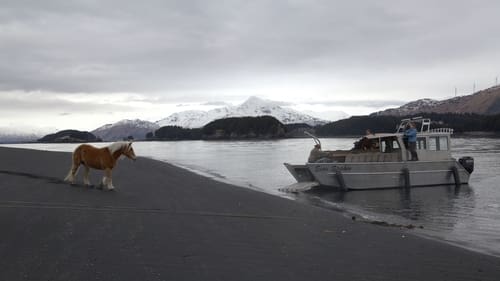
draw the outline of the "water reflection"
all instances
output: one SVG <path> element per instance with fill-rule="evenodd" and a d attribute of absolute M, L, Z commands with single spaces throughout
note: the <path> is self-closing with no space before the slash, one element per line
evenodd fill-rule
<path fill-rule="evenodd" d="M 432 237 L 472 249 L 500 256 L 500 252 L 497 246 L 500 239 L 497 235 L 499 225 L 489 223 L 489 228 L 485 230 L 485 224 L 493 218 L 487 215 L 482 221 L 478 213 L 485 214 L 485 211 L 481 211 L 482 207 L 477 205 L 477 195 L 471 185 L 463 185 L 458 188 L 454 186 L 441 186 L 379 190 L 356 191 L 344 192 L 336 191 L 326 188 L 319 188 L 297 195 L 297 200 L 322 207 L 341 211 L 348 217 L 353 216 L 358 219 L 367 222 L 383 222 L 393 226 L 415 227 L 414 233 L 425 236 Z"/>
<path fill-rule="evenodd" d="M 354 213 L 369 218 L 373 216 L 379 219 L 381 215 L 388 219 L 402 223 L 407 223 L 411 221 L 417 221 L 428 226 L 445 223 L 451 225 L 462 216 L 467 215 L 469 210 L 475 207 L 475 203 L 474 192 L 469 185 L 462 185 L 459 189 L 454 186 L 445 186 L 423 187 L 407 189 L 370 190 L 364 191 L 339 192 L 326 188 L 318 188 L 307 192 L 300 196 L 298 196 L 300 200 L 326 207 L 341 204 Z M 332 205 L 328 203 L 337 203 Z"/>

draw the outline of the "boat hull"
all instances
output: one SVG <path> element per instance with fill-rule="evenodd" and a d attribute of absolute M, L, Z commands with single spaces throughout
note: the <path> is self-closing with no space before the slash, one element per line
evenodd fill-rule
<path fill-rule="evenodd" d="M 388 189 L 393 188 L 425 186 L 442 185 L 454 185 L 467 184 L 469 180 L 470 175 L 455 159 L 441 161 L 411 161 L 393 162 L 337 163 L 308 163 L 304 165 L 296 165 L 284 164 L 290 172 L 296 178 L 298 182 L 305 181 L 316 181 L 322 186 L 326 186 L 344 190 Z"/>

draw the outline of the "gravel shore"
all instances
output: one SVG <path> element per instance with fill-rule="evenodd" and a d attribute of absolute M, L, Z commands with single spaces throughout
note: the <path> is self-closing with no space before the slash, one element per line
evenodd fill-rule
<path fill-rule="evenodd" d="M 81 170 L 78 184 L 73 186 L 62 181 L 71 166 L 71 154 L 0 147 L 0 280 L 275 280 L 500 280 L 500 258 L 486 255 L 413 235 L 411 230 L 367 224 L 347 219 L 340 213 L 212 180 L 166 163 L 140 157 L 136 162 L 121 159 L 113 172 L 114 191 L 107 191 L 83 186 Z M 92 183 L 99 183 L 102 171 L 91 170 Z"/>

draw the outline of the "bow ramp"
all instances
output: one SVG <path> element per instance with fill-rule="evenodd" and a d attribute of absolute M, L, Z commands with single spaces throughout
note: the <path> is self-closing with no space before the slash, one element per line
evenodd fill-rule
<path fill-rule="evenodd" d="M 318 182 L 314 181 L 307 181 L 303 182 L 300 182 L 294 183 L 285 187 L 278 189 L 283 192 L 296 193 L 306 191 L 311 189 L 320 185 Z"/>

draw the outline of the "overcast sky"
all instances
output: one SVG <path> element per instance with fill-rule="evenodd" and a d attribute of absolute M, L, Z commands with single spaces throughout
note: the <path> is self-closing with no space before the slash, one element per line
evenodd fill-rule
<path fill-rule="evenodd" d="M 342 111 L 350 115 L 366 114 L 421 98 L 443 99 L 458 95 L 493 86 L 500 73 L 500 21 L 498 17 L 500 1 L 416 1 L 386 0 L 346 1 L 214 0 L 142 1 L 130 0 L 108 1 L 42 1 L 0 0 L 0 127 L 28 127 L 89 130 L 124 118 L 156 121 L 178 111 L 197 108 L 208 109 L 221 102 L 239 104 L 250 96 L 286 102 L 296 109 L 314 111 L 325 115 L 334 111 Z"/>

